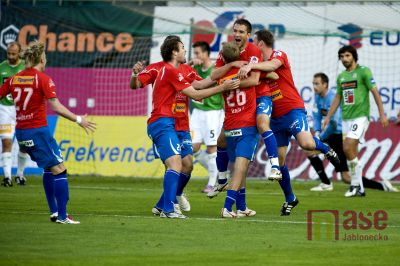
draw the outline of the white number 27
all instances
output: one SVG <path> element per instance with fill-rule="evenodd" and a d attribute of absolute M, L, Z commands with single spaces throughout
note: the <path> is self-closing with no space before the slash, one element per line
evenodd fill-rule
<path fill-rule="evenodd" d="M 32 95 L 33 93 L 33 89 L 31 88 L 25 88 L 24 87 L 23 92 L 27 94 L 26 96 L 23 104 L 22 109 L 23 110 L 25 111 Z M 15 99 L 14 98 L 14 103 L 16 107 L 17 112 L 18 111 L 20 110 L 20 106 L 18 106 L 18 103 L 21 99 L 22 93 L 22 89 L 18 87 L 14 87 L 16 88 L 14 89 L 17 93 L 17 95 Z"/>

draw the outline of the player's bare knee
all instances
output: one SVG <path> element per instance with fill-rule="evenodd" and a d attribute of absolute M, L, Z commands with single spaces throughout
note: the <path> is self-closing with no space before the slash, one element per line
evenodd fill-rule
<path fill-rule="evenodd" d="M 12 140 L 8 138 L 4 138 L 3 140 L 2 138 L 2 151 L 5 152 L 11 152 L 12 148 Z"/>
<path fill-rule="evenodd" d="M 62 173 L 62 172 L 66 171 L 66 168 L 63 163 L 61 163 L 57 165 L 51 167 L 50 169 L 53 175 L 57 175 Z"/>

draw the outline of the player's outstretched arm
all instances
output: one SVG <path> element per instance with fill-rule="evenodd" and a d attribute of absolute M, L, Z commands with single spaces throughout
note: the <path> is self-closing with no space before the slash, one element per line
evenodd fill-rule
<path fill-rule="evenodd" d="M 210 78 L 215 81 L 221 78 L 233 67 L 239 68 L 246 64 L 248 62 L 244 61 L 234 61 L 217 68 L 215 68 L 211 74 Z"/>
<path fill-rule="evenodd" d="M 59 115 L 73 122 L 77 122 L 85 131 L 88 134 L 88 130 L 92 132 L 96 131 L 96 123 L 91 121 L 86 120 L 87 115 L 82 116 L 78 116 L 73 113 L 66 108 L 57 98 L 52 98 L 48 100 L 51 107 L 53 111 L 57 113 Z"/>
<path fill-rule="evenodd" d="M 201 90 L 197 90 L 191 86 L 188 87 L 182 90 L 182 93 L 195 100 L 198 101 L 211 96 L 215 94 L 220 93 L 224 91 L 227 91 L 239 88 L 240 82 L 239 80 L 228 80 L 223 83 L 223 84 L 210 88 Z"/>
<path fill-rule="evenodd" d="M 336 94 L 334 99 L 333 100 L 331 104 L 331 106 L 329 110 L 327 115 L 322 124 L 322 130 L 325 130 L 327 126 L 330 122 L 331 118 L 335 113 L 340 104 L 341 96 L 342 95 Z"/>
<path fill-rule="evenodd" d="M 278 80 L 279 78 L 279 76 L 276 72 L 272 71 L 273 72 L 268 72 L 266 76 L 266 78 L 273 80 Z"/>
<path fill-rule="evenodd" d="M 144 69 L 144 61 L 139 61 L 133 66 L 132 71 L 132 73 L 130 83 L 130 88 L 133 89 L 141 88 L 142 86 L 141 82 L 137 79 L 138 74 Z"/>
<path fill-rule="evenodd" d="M 380 118 L 382 127 L 386 127 L 389 125 L 389 121 L 384 112 L 384 110 L 381 98 L 378 91 L 376 87 L 375 87 L 371 89 L 371 94 L 372 92 L 375 101 L 378 107 L 379 113 Z"/>
<path fill-rule="evenodd" d="M 246 88 L 254 86 L 257 86 L 259 84 L 259 80 L 260 74 L 259 72 L 254 72 L 254 71 L 250 73 L 250 76 L 242 80 L 241 79 L 240 88 Z"/>
<path fill-rule="evenodd" d="M 200 90 L 208 88 L 216 84 L 215 80 L 214 82 L 210 77 L 206 77 L 208 78 L 201 80 L 197 80 L 193 81 L 192 85 L 196 90 Z"/>
<path fill-rule="evenodd" d="M 248 73 L 252 70 L 259 70 L 269 72 L 275 71 L 277 69 L 281 66 L 282 66 L 282 62 L 280 60 L 276 59 L 272 59 L 271 61 L 265 61 L 258 63 L 252 63 L 241 67 L 238 74 L 239 76 L 239 78 L 243 79 L 247 77 Z"/>

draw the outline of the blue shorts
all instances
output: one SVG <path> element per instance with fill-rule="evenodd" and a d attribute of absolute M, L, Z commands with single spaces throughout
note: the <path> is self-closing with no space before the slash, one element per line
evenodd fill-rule
<path fill-rule="evenodd" d="M 272 97 L 270 96 L 261 96 L 256 99 L 257 108 L 256 109 L 256 115 L 265 114 L 269 116 L 270 118 L 272 111 Z"/>
<path fill-rule="evenodd" d="M 277 118 L 271 118 L 270 126 L 275 136 L 278 146 L 279 147 L 288 146 L 291 136 L 296 137 L 297 134 L 303 131 L 309 131 L 309 127 L 308 125 L 306 111 L 303 109 L 293 109 L 288 113 L 281 117 Z"/>
<path fill-rule="evenodd" d="M 39 167 L 45 169 L 50 168 L 59 164 L 63 162 L 63 160 L 60 149 L 55 140 L 50 134 L 48 127 L 44 127 L 29 129 L 16 129 L 16 137 L 18 141 L 19 146 L 27 152 L 30 156 L 32 160 L 36 162 Z"/>
<path fill-rule="evenodd" d="M 189 155 L 192 155 L 193 153 L 192 140 L 191 136 L 190 131 L 178 131 L 177 133 L 179 141 L 180 141 L 181 145 L 181 157 L 184 158 Z"/>
<path fill-rule="evenodd" d="M 244 127 L 246 128 L 241 128 L 230 130 L 226 130 L 224 131 L 227 143 L 227 150 L 230 162 L 234 162 L 237 157 L 243 157 L 251 161 L 253 161 L 258 142 L 259 135 L 256 127 Z"/>
<path fill-rule="evenodd" d="M 175 118 L 160 118 L 147 126 L 147 132 L 149 136 L 153 143 L 153 147 L 156 158 L 160 158 L 163 162 L 170 157 L 176 155 L 181 155 L 181 143 L 178 137 L 178 135 L 175 129 Z"/>

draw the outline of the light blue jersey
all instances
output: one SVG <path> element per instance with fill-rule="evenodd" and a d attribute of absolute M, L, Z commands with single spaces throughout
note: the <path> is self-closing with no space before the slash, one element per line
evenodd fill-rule
<path fill-rule="evenodd" d="M 331 104 L 336 94 L 336 89 L 330 89 L 325 96 L 324 98 L 317 94 L 315 96 L 315 101 L 313 111 L 314 127 L 314 131 L 320 131 L 321 133 L 320 136 L 321 140 L 325 140 L 333 134 L 342 134 L 342 127 L 341 110 L 340 105 L 332 117 L 328 126 L 325 131 L 321 131 L 321 123 L 325 118 L 331 106 Z"/>

